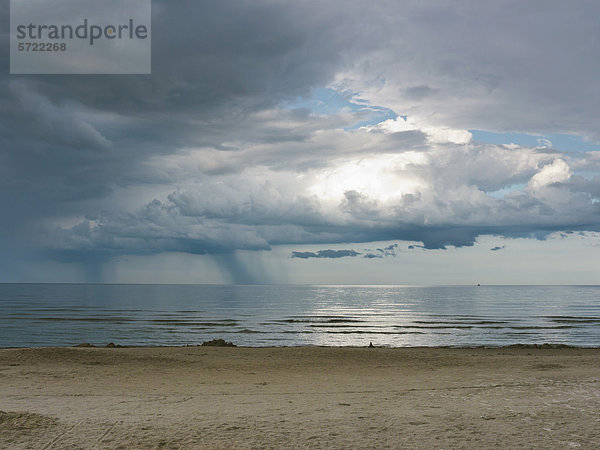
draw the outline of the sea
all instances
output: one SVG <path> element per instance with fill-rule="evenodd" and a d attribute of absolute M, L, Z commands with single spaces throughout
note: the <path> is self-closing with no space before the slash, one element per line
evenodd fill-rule
<path fill-rule="evenodd" d="M 87 284 L 0 284 L 0 347 L 25 347 L 70 346 L 85 343 L 101 346 L 111 343 L 130 346 L 173 346 L 198 345 L 213 339 L 222 339 L 240 346 L 366 346 L 405 347 L 409 346 L 490 347 L 518 344 L 561 344 L 584 347 L 600 347 L 600 286 L 319 286 L 297 285 L 175 285 Z"/>

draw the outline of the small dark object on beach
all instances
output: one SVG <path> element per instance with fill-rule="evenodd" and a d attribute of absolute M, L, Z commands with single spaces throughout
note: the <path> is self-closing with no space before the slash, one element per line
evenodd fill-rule
<path fill-rule="evenodd" d="M 204 342 L 200 345 L 205 346 L 209 346 L 228 347 L 237 347 L 231 342 L 227 342 L 223 339 L 212 339 L 214 340 Z"/>
<path fill-rule="evenodd" d="M 106 348 L 120 348 L 123 346 L 116 344 L 115 344 L 112 342 L 111 342 L 106 345 Z"/>
<path fill-rule="evenodd" d="M 93 344 L 89 343 L 82 343 L 75 345 L 75 347 L 96 347 Z"/>
<path fill-rule="evenodd" d="M 372 342 L 370 342 L 368 348 L 375 348 Z"/>

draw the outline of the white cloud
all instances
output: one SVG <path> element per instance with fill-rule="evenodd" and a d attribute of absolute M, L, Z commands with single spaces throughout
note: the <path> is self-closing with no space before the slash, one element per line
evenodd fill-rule
<path fill-rule="evenodd" d="M 472 134 L 467 130 L 452 129 L 448 127 L 427 125 L 423 119 L 412 117 L 403 118 L 402 116 L 395 119 L 389 119 L 376 125 L 363 127 L 369 131 L 380 131 L 386 133 L 394 133 L 406 131 L 420 131 L 426 134 L 428 142 L 432 144 L 442 144 L 446 143 L 457 144 L 466 144 L 470 142 L 472 138 Z"/>
<path fill-rule="evenodd" d="M 342 132 L 347 139 L 338 139 L 339 133 L 315 129 L 306 141 L 293 144 L 295 155 L 284 168 L 277 157 L 288 150 L 287 146 L 242 144 L 238 152 L 223 153 L 236 161 L 237 170 L 215 172 L 211 165 L 202 176 L 202 164 L 190 167 L 190 161 L 205 161 L 214 149 L 187 151 L 168 157 L 170 170 L 179 175 L 178 189 L 132 213 L 109 214 L 94 222 L 63 229 L 50 240 L 56 248 L 89 249 L 105 247 L 111 252 L 177 251 L 195 253 L 216 253 L 237 249 L 270 249 L 273 245 L 305 243 L 365 242 L 386 239 L 422 240 L 427 248 L 472 245 L 480 234 L 542 237 L 555 230 L 584 229 L 597 221 L 598 212 L 588 194 L 570 182 L 572 173 L 566 161 L 551 150 L 479 144 L 428 144 L 402 151 L 403 140 L 395 153 L 380 153 L 378 147 L 393 148 L 392 134 L 375 133 L 367 127 L 359 130 Z M 517 183 L 528 183 L 524 189 L 517 189 L 501 198 L 493 196 L 491 192 Z M 315 152 L 314 148 L 328 148 L 329 153 Z M 262 164 L 244 164 L 259 158 Z M 267 152 L 268 158 L 257 149 Z"/>
<path fill-rule="evenodd" d="M 534 189 L 552 184 L 567 181 L 572 176 L 572 172 L 566 162 L 562 159 L 556 159 L 550 164 L 545 166 L 531 178 L 528 187 Z"/>

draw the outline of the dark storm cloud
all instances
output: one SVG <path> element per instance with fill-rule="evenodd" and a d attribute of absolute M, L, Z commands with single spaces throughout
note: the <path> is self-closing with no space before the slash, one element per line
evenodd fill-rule
<path fill-rule="evenodd" d="M 392 244 L 384 248 L 378 248 L 373 252 L 366 253 L 363 258 L 372 259 L 376 258 L 380 259 L 389 256 L 395 257 L 398 250 L 398 244 Z"/>
<path fill-rule="evenodd" d="M 153 74 L 148 76 L 9 76 L 5 70 L 0 78 L 0 204 L 12 214 L 0 217 L 0 233 L 20 232 L 24 241 L 29 241 L 39 220 L 53 216 L 85 214 L 96 208 L 88 202 L 106 198 L 121 187 L 159 185 L 165 178 L 145 169 L 144 162 L 155 156 L 172 154 L 179 148 L 191 145 L 227 150 L 231 147 L 222 143 L 239 133 L 247 140 L 276 141 L 303 140 L 306 134 L 294 138 L 292 133 L 265 129 L 247 121 L 250 113 L 273 107 L 283 100 L 309 94 L 312 87 L 328 84 L 336 72 L 345 35 L 323 25 L 335 11 L 331 8 L 318 17 L 307 13 L 310 7 L 260 2 L 178 2 L 154 1 L 153 6 Z M 0 63 L 8 69 L 9 8 L 7 2 L 0 12 Z M 255 139 L 248 130 L 258 130 Z"/>
<path fill-rule="evenodd" d="M 364 255 L 364 258 L 369 259 L 379 259 L 383 258 L 383 256 L 378 254 L 372 253 L 368 253 Z"/>
<path fill-rule="evenodd" d="M 308 94 L 313 86 L 327 83 L 334 74 L 339 53 L 339 39 L 324 38 L 325 31 L 318 20 L 309 20 L 305 13 L 292 5 L 252 2 L 207 2 L 153 2 L 153 74 L 149 76 L 39 76 L 18 77 L 3 75 L 0 81 L 1 110 L 0 122 L 3 126 L 2 154 L 8 159 L 2 167 L 15 178 L 35 180 L 56 177 L 55 184 L 66 178 L 68 183 L 71 171 L 95 172 L 99 190 L 95 189 L 88 195 L 101 195 L 114 184 L 132 182 L 131 173 L 142 157 L 172 152 L 177 146 L 194 144 L 219 147 L 224 137 L 250 112 L 273 106 L 282 100 Z M 7 63 L 7 36 L 3 34 L 2 61 Z M 77 194 L 79 182 L 73 179 L 74 191 L 65 193 L 69 200 Z M 1 23 L 8 25 L 8 16 L 5 7 Z M 84 188 L 80 198 L 87 198 Z M 31 166 L 39 172 L 31 174 Z M 9 189 L 13 179 L 4 186 Z M 40 189 L 51 193 L 54 189 Z"/>
<path fill-rule="evenodd" d="M 355 257 L 361 254 L 353 250 L 335 250 L 327 249 L 325 250 L 320 250 L 316 252 L 306 252 L 292 251 L 292 258 L 308 259 L 311 258 L 325 258 L 336 259 L 346 257 Z"/>

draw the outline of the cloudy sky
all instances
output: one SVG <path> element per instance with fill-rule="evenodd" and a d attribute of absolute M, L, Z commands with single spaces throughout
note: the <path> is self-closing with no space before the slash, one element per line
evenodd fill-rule
<path fill-rule="evenodd" d="M 152 1 L 152 75 L 92 76 L 9 75 L 9 0 L 1 0 L 0 30 L 2 73 L 0 77 L 0 281 L 239 283 L 377 283 L 381 284 L 562 283 L 600 283 L 600 4 L 596 1 L 300 1 Z"/>

